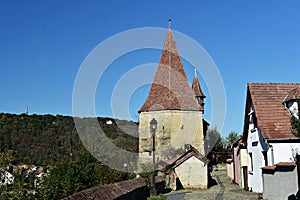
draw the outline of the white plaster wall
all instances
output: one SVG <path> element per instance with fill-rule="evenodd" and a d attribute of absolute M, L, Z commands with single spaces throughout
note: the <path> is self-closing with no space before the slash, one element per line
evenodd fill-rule
<path fill-rule="evenodd" d="M 291 114 L 298 119 L 299 119 L 298 112 L 298 103 L 296 102 L 290 102 L 287 106 Z"/>
<path fill-rule="evenodd" d="M 300 143 L 275 143 L 271 142 L 273 143 L 268 143 L 271 144 L 273 146 L 273 150 L 274 164 L 276 164 L 280 162 L 289 162 L 296 161 L 294 160 L 297 149 L 300 150 Z M 294 150 L 294 154 L 293 152 Z"/>
<path fill-rule="evenodd" d="M 204 163 L 195 157 L 193 156 L 187 160 L 176 168 L 175 171 L 181 182 L 184 188 L 207 188 L 208 181 L 207 178 L 207 165 L 204 165 Z"/>
<path fill-rule="evenodd" d="M 248 166 L 247 151 L 247 149 L 240 149 L 240 165 L 241 167 Z"/>
<path fill-rule="evenodd" d="M 240 163 L 240 182 L 239 184 L 241 188 L 244 188 L 244 180 L 243 167 L 247 167 L 248 165 L 248 154 L 247 149 L 240 149 L 239 159 Z"/>
<path fill-rule="evenodd" d="M 253 132 L 249 131 L 248 136 L 247 146 L 248 150 L 248 182 L 249 190 L 251 190 L 254 192 L 260 193 L 263 191 L 262 176 L 261 167 L 263 167 L 265 163 L 262 152 L 263 150 L 261 142 L 261 134 L 258 129 L 254 129 L 256 130 Z M 253 168 L 251 171 L 251 159 L 249 153 L 252 153 L 252 158 Z M 254 144 L 256 144 L 257 143 L 256 147 Z"/>
<path fill-rule="evenodd" d="M 230 180 L 233 180 L 234 178 L 234 177 L 233 162 L 229 163 L 226 164 L 227 168 L 227 175 Z"/>
<path fill-rule="evenodd" d="M 287 197 L 293 194 L 296 194 L 298 190 L 297 173 L 296 166 L 293 171 L 283 172 L 277 171 L 273 174 L 275 175 L 269 174 L 263 174 L 264 184 L 263 198 L 273 200 L 271 199 L 281 200 L 285 200 L 289 198 Z"/>
<path fill-rule="evenodd" d="M 14 176 L 8 172 L 6 171 L 0 173 L 1 177 L 0 185 L 6 185 L 13 184 L 14 182 Z"/>

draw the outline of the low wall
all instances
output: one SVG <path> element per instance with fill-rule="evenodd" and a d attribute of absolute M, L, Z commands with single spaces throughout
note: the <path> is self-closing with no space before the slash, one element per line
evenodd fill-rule
<path fill-rule="evenodd" d="M 137 179 L 136 179 L 119 182 L 113 184 L 109 184 L 84 190 L 63 199 L 64 200 L 88 200 L 92 199 L 111 200 L 130 200 L 135 199 L 146 200 L 149 195 L 149 192 L 146 184 L 145 179 L 141 178 Z"/>
<path fill-rule="evenodd" d="M 267 166 L 262 168 L 263 182 L 263 199 L 269 199 L 284 200 L 289 199 L 297 193 L 298 189 L 298 178 L 296 164 L 294 163 L 279 163 L 273 166 Z"/>

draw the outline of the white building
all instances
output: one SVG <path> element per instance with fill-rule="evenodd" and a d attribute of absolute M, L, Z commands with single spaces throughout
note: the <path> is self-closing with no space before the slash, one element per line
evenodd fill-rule
<path fill-rule="evenodd" d="M 14 183 L 14 176 L 10 173 L 5 170 L 1 172 L 1 178 L 0 185 L 9 185 Z"/>
<path fill-rule="evenodd" d="M 250 191 L 261 193 L 263 192 L 262 167 L 275 165 L 280 162 L 289 162 L 294 161 L 295 153 L 300 147 L 300 140 L 292 134 L 292 129 L 290 119 L 291 116 L 289 112 L 285 107 L 282 102 L 289 93 L 294 89 L 300 86 L 300 84 L 287 84 L 265 83 L 248 83 L 246 102 L 244 126 L 243 139 L 247 143 L 248 161 L 248 186 Z"/>

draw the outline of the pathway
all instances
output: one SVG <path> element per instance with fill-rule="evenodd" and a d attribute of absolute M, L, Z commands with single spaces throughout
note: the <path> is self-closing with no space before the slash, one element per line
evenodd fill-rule
<path fill-rule="evenodd" d="M 173 191 L 167 194 L 166 195 L 168 200 L 201 200 L 199 199 L 208 200 L 237 200 L 241 199 L 246 200 L 254 200 L 259 198 L 258 194 L 246 191 L 243 190 L 239 188 L 239 186 L 233 183 L 228 179 L 227 178 L 227 173 L 225 169 L 222 169 L 217 171 L 213 171 L 213 175 L 212 173 L 213 178 L 217 181 L 218 185 L 216 185 L 208 189 L 196 190 L 189 190 Z"/>

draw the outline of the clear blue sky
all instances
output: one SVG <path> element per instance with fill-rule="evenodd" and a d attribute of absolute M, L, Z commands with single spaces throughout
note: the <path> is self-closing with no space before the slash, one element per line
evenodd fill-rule
<path fill-rule="evenodd" d="M 243 125 L 246 90 L 246 83 L 251 82 L 299 82 L 300 66 L 300 1 L 239 1 L 163 1 L 59 1 L 12 1 L 0 1 L 0 82 L 1 86 L 0 105 L 0 112 L 23 113 L 28 104 L 30 114 L 53 114 L 72 115 L 72 93 L 74 81 L 78 70 L 82 62 L 92 49 L 104 40 L 115 34 L 129 29 L 145 27 L 167 27 L 167 20 L 172 17 L 172 29 L 179 31 L 191 37 L 203 46 L 217 65 L 223 79 L 227 98 L 227 112 L 225 124 L 222 135 L 226 135 L 231 130 L 241 133 Z M 138 64 L 159 61 L 160 52 L 154 51 L 144 51 L 140 53 L 129 54 L 127 58 L 113 64 L 128 67 L 121 70 L 112 67 L 112 73 L 117 76 L 105 79 L 102 84 L 110 86 L 123 73 Z M 135 93 L 130 105 L 132 119 L 136 120 L 137 109 L 141 106 L 146 97 L 148 87 L 144 87 Z M 109 101 L 111 93 L 107 92 L 105 98 L 99 100 L 96 104 L 97 114 L 101 116 L 111 116 L 111 112 L 105 104 Z M 186 68 L 190 80 L 193 74 L 191 67 Z M 208 93 L 202 79 L 201 80 L 206 94 Z M 209 107 L 206 114 L 209 119 Z M 138 62 L 128 62 L 134 60 Z"/>

